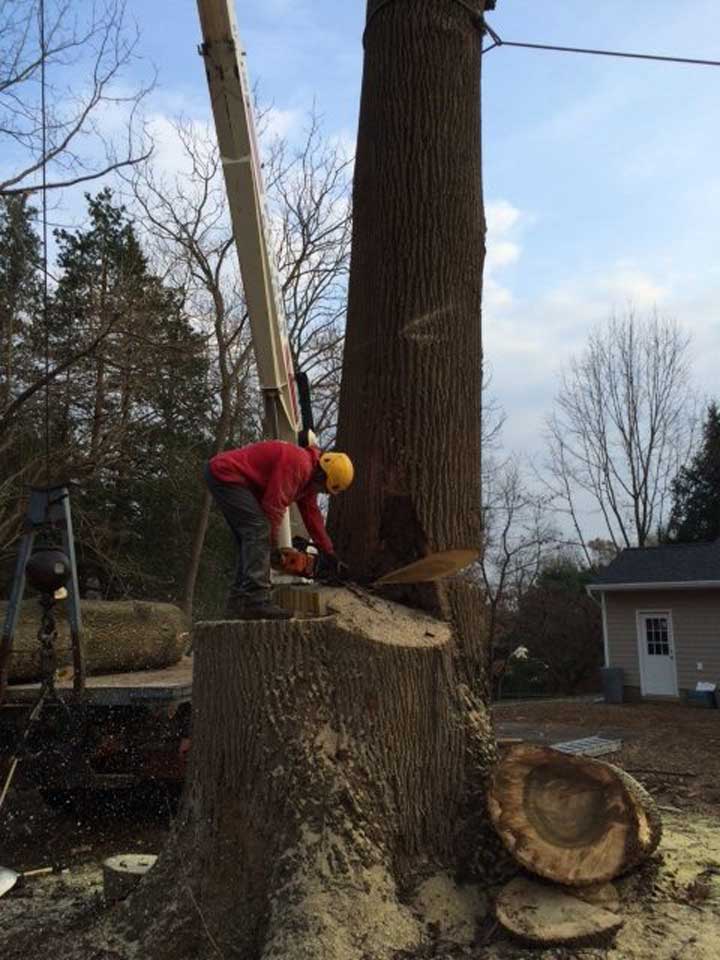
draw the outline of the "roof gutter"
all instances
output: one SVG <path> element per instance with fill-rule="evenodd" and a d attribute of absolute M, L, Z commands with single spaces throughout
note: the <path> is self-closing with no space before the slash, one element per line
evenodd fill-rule
<path fill-rule="evenodd" d="M 699 589 L 720 589 L 720 580 L 698 580 L 692 581 L 648 582 L 626 583 L 596 583 L 587 585 L 586 590 L 589 594 L 595 592 L 653 590 L 676 590 Z"/>

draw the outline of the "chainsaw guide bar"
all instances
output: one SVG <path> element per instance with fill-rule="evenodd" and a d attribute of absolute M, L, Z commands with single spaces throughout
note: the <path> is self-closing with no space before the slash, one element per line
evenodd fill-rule
<path fill-rule="evenodd" d="M 457 574 L 479 557 L 479 551 L 468 549 L 454 549 L 431 554 L 419 560 L 388 573 L 378 579 L 373 583 L 374 587 L 389 584 L 405 583 L 409 584 L 434 581 Z"/>

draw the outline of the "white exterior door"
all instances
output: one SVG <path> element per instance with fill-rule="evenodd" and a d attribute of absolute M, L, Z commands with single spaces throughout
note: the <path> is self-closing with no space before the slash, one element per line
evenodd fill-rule
<path fill-rule="evenodd" d="M 638 639 L 641 681 L 642 695 L 674 696 L 678 694 L 671 616 L 668 611 L 638 612 Z"/>

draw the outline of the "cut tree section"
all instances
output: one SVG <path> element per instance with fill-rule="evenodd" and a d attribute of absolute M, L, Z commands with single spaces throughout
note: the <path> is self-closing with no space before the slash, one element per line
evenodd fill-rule
<path fill-rule="evenodd" d="M 469 792 L 477 789 L 484 750 L 486 780 L 492 753 L 489 719 L 480 704 L 472 716 L 456 681 L 451 627 L 424 614 L 361 593 L 336 590 L 328 602 L 332 617 L 278 622 L 222 622 L 197 624 L 194 633 L 193 739 L 189 780 L 173 839 L 126 908 L 148 955 L 157 960 L 204 957 L 213 941 L 223 956 L 256 960 L 318 958 L 325 960 L 389 960 L 400 952 L 416 950 L 425 940 L 424 926 L 397 893 L 412 888 L 429 866 L 453 870 Z"/>
<path fill-rule="evenodd" d="M 81 604 L 83 644 L 88 675 L 160 668 L 178 663 L 188 646 L 187 622 L 180 607 L 167 603 L 123 601 L 82 600 Z M 41 622 L 41 610 L 37 599 L 29 598 L 23 603 L 15 636 L 9 670 L 10 683 L 32 682 L 41 679 L 40 645 L 37 637 Z M 59 669 L 72 664 L 72 649 L 65 604 L 59 603 L 54 609 L 58 630 L 58 639 L 55 647 Z M 8 604 L 0 602 L 0 620 L 4 620 Z"/>
<path fill-rule="evenodd" d="M 498 921 L 507 931 L 524 942 L 547 945 L 585 945 L 606 940 L 617 932 L 623 924 L 617 894 L 610 885 L 599 888 L 597 897 L 592 901 L 584 899 L 581 891 L 572 891 L 523 877 L 518 877 L 509 882 L 498 895 L 495 908 Z"/>
<path fill-rule="evenodd" d="M 619 768 L 601 761 L 568 755 L 545 747 L 523 744 L 511 749 L 495 771 L 488 799 L 489 812 L 496 828 L 508 849 L 521 864 L 533 872 L 562 884 L 585 885 L 610 880 L 635 866 L 655 850 L 661 837 L 661 821 L 653 800 L 640 784 Z"/>

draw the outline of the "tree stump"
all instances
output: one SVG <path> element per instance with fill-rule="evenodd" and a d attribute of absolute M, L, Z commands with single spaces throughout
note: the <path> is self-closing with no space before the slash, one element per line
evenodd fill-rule
<path fill-rule="evenodd" d="M 637 865 L 657 848 L 662 832 L 661 821 L 653 800 L 640 784 L 618 767 L 599 760 L 569 755 L 546 747 L 524 744 L 511 749 L 495 770 L 488 800 L 490 815 L 508 850 L 527 869 L 556 882 L 573 886 L 600 883 L 612 879 Z"/>
<path fill-rule="evenodd" d="M 222 957 L 352 960 L 389 958 L 424 942 L 424 921 L 409 908 L 413 888 L 435 871 L 457 868 L 469 829 L 476 833 L 479 806 L 475 798 L 483 789 L 495 755 L 488 714 L 456 680 L 451 626 L 426 615 L 385 601 L 344 592 L 334 596 L 335 616 L 312 620 L 200 623 L 195 630 L 194 728 L 189 780 L 175 832 L 160 860 L 128 902 L 126 918 L 153 958 Z"/>

